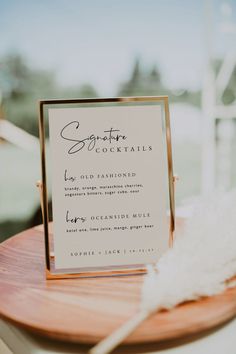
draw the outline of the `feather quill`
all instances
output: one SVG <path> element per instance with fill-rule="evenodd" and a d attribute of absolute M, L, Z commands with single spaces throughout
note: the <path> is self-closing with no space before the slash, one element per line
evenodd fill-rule
<path fill-rule="evenodd" d="M 235 281 L 233 284 L 227 281 L 236 275 L 236 191 L 221 196 L 217 196 L 211 200 L 198 206 L 193 215 L 186 223 L 185 229 L 181 234 L 177 235 L 173 248 L 168 250 L 161 258 L 155 267 L 149 267 L 147 275 L 145 277 L 142 289 L 140 307 L 140 312 L 123 326 L 93 348 L 89 353 L 92 354 L 106 354 L 110 352 L 120 343 L 144 320 L 153 313 L 162 309 L 170 309 L 185 301 L 192 300 L 196 300 L 202 297 L 212 296 L 220 293 L 230 286 L 235 286 Z"/>

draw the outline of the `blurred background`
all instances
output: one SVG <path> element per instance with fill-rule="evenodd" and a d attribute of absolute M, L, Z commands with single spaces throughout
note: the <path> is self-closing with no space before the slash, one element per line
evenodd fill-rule
<path fill-rule="evenodd" d="M 177 188 L 177 204 L 179 208 L 185 202 L 201 195 L 207 197 L 217 188 L 223 191 L 232 189 L 236 182 L 236 0 L 113 0 L 49 0 L 34 1 L 0 0 L 0 241 L 40 221 L 39 196 L 34 183 L 41 177 L 38 135 L 37 100 L 44 98 L 70 98 L 145 95 L 169 95 L 170 103 L 174 164 L 174 170 L 180 177 Z"/>

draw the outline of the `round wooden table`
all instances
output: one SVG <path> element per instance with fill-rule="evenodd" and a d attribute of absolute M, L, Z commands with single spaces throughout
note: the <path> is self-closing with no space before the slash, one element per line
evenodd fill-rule
<path fill-rule="evenodd" d="M 138 309 L 140 296 L 140 289 L 143 279 L 143 275 L 102 278 L 46 280 L 45 273 L 43 232 L 42 225 L 23 232 L 0 244 L 0 316 L 5 320 L 9 321 L 16 326 L 43 337 L 77 343 L 93 344 L 105 337 L 136 313 Z M 168 346 L 175 345 L 176 340 L 186 341 L 204 335 L 208 331 L 233 318 L 236 313 L 236 287 L 220 295 L 194 302 L 186 303 L 168 312 L 163 311 L 152 316 L 136 329 L 134 333 L 125 340 L 125 344 L 143 344 L 153 342 Z"/>

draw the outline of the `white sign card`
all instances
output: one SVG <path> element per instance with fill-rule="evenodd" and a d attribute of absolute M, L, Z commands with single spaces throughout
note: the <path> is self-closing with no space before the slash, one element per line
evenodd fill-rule
<path fill-rule="evenodd" d="M 161 105 L 133 104 L 135 105 L 75 106 L 64 107 L 58 106 L 48 108 L 50 163 L 52 186 L 53 234 L 55 261 L 55 269 L 80 271 L 94 269 L 102 269 L 149 264 L 157 261 L 168 248 L 169 232 L 169 226 L 167 217 L 166 192 L 168 183 L 166 169 L 166 147 L 164 143 L 163 122 Z"/>

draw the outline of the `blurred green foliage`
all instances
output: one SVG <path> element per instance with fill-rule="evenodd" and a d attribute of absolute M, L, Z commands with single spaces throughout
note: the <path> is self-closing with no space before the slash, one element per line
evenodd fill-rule
<path fill-rule="evenodd" d="M 2 96 L 4 113 L 5 118 L 33 135 L 38 136 L 37 105 L 37 101 L 40 99 L 65 98 L 82 97 L 97 97 L 97 92 L 90 84 L 83 84 L 82 86 L 65 88 L 59 86 L 56 80 L 56 76 L 54 72 L 36 69 L 32 69 L 21 55 L 17 54 L 9 54 L 0 60 L 0 92 Z"/>
<path fill-rule="evenodd" d="M 40 70 L 31 68 L 23 57 L 18 54 L 9 54 L 0 60 L 0 92 L 3 98 L 4 116 L 10 121 L 33 135 L 38 136 L 37 107 L 37 102 L 39 99 L 66 98 L 83 98 L 98 97 L 98 94 L 93 86 L 89 84 L 83 84 L 77 87 L 60 87 L 57 82 L 55 73 L 51 71 Z M 146 71 L 141 68 L 139 59 L 136 59 L 129 79 L 125 82 L 121 84 L 117 92 L 117 96 L 154 95 L 168 95 L 171 102 L 187 102 L 195 105 L 200 106 L 200 91 L 192 92 L 183 89 L 173 92 L 163 85 L 160 72 L 155 65 L 150 70 Z"/>
<path fill-rule="evenodd" d="M 200 107 L 200 101 L 201 97 L 200 95 L 200 91 L 192 92 L 185 89 L 181 89 L 173 91 L 168 88 L 163 84 L 161 74 L 156 65 L 147 70 L 144 70 L 141 65 L 140 60 L 137 58 L 134 63 L 133 69 L 130 77 L 127 81 L 121 84 L 117 96 L 129 96 L 148 95 L 152 96 L 165 95 L 169 96 L 170 103 L 179 102 L 187 102 L 196 106 Z"/>

